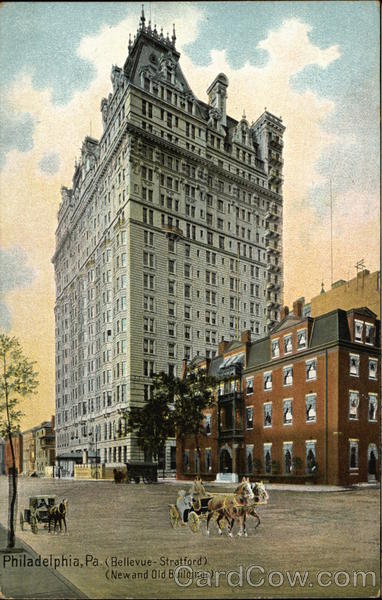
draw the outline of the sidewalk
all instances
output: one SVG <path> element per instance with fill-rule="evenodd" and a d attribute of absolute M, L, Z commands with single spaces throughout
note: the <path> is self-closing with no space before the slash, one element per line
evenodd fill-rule
<path fill-rule="evenodd" d="M 87 598 L 87 596 L 81 592 L 62 575 L 52 568 L 35 566 L 31 567 L 14 567 L 8 566 L 4 567 L 4 554 L 0 554 L 0 598 L 25 599 L 41 599 L 39 598 L 62 599 Z M 16 543 L 17 548 L 23 548 L 24 552 L 12 555 L 19 560 L 23 560 L 23 556 L 34 559 L 39 555 L 29 546 L 17 538 Z M 7 530 L 0 524 L 0 548 L 5 549 L 7 542 Z"/>
<path fill-rule="evenodd" d="M 379 489 L 380 487 L 379 482 L 375 483 L 362 483 L 351 486 L 316 485 L 293 484 L 275 483 L 266 483 L 266 489 L 270 491 L 275 490 L 280 491 L 305 492 L 346 492 L 355 491 L 361 489 Z M 230 482 L 204 481 L 204 486 L 207 488 L 213 487 L 233 489 L 238 485 Z M 177 480 L 173 478 L 165 478 L 159 480 L 159 483 L 163 483 L 183 486 L 183 487 L 192 485 L 192 480 Z"/>

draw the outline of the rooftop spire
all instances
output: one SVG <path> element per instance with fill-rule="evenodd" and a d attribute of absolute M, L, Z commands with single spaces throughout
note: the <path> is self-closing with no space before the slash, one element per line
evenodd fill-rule
<path fill-rule="evenodd" d="M 142 7 L 140 21 L 140 28 L 143 29 L 144 29 L 145 25 L 145 19 L 144 8 L 144 4 L 142 4 Z"/>
<path fill-rule="evenodd" d="M 175 47 L 176 38 L 175 27 L 175 23 L 173 23 L 173 27 L 172 42 Z"/>

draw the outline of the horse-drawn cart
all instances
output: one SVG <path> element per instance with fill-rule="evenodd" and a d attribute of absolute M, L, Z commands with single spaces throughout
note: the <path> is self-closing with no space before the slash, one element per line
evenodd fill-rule
<path fill-rule="evenodd" d="M 208 509 L 208 503 L 211 498 L 211 496 L 195 500 L 193 497 L 192 493 L 187 494 L 184 490 L 180 490 L 176 503 L 177 504 L 169 504 L 169 518 L 171 526 L 175 528 L 181 525 L 188 525 L 192 532 L 195 533 L 199 532 L 201 524 L 201 520 L 207 519 Z"/>
<path fill-rule="evenodd" d="M 240 530 L 239 535 L 246 535 L 246 517 L 254 517 L 257 521 L 256 528 L 260 523 L 260 518 L 256 510 L 257 506 L 267 504 L 269 496 L 263 483 L 259 482 L 251 486 L 249 481 L 244 478 L 233 493 L 218 493 L 210 494 L 205 491 L 199 478 L 194 481 L 193 489 L 188 492 L 184 490 L 179 491 L 176 504 L 169 504 L 169 518 L 171 526 L 175 528 L 181 525 L 189 527 L 193 533 L 199 533 L 202 521 L 206 520 L 207 531 L 209 535 L 209 523 L 211 519 L 216 522 L 218 533 L 222 535 L 222 529 L 228 526 L 228 534 L 232 537 L 232 528 L 235 521 L 240 520 Z"/>
<path fill-rule="evenodd" d="M 142 479 L 144 483 L 153 483 L 157 482 L 157 465 L 153 463 L 149 463 L 127 462 L 127 482 L 129 483 L 133 481 L 138 484 Z"/>
<path fill-rule="evenodd" d="M 23 531 L 25 523 L 29 524 L 33 533 L 37 534 L 38 530 L 38 526 L 41 522 L 47 528 L 49 524 L 49 512 L 57 503 L 57 496 L 40 495 L 40 496 L 29 497 L 29 508 L 24 509 L 24 511 L 20 513 L 20 526 Z"/>

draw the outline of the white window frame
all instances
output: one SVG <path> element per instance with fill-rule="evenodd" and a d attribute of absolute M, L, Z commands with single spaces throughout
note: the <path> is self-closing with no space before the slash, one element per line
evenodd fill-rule
<path fill-rule="evenodd" d="M 279 338 L 276 338 L 271 340 L 271 357 L 272 359 L 276 359 L 280 357 L 280 343 Z M 273 345 L 276 341 L 277 342 L 278 352 L 278 354 L 276 355 L 273 354 Z"/>
<path fill-rule="evenodd" d="M 292 334 L 288 334 L 284 336 L 283 337 L 283 343 L 284 355 L 288 355 L 292 353 L 293 351 L 293 338 Z M 286 348 L 286 340 L 289 339 L 290 339 L 291 345 L 291 349 L 287 351 Z"/>
<path fill-rule="evenodd" d="M 360 368 L 360 355 L 352 353 L 349 353 L 349 374 L 351 377 L 355 377 L 359 378 Z M 356 374 L 352 373 L 351 374 L 351 369 L 350 362 L 352 357 L 358 359 L 358 365 L 357 372 Z"/>
<path fill-rule="evenodd" d="M 317 357 L 315 357 L 305 361 L 306 367 L 305 366 L 306 380 L 307 382 L 316 381 L 317 379 Z M 308 378 L 307 367 L 308 363 L 313 363 L 311 362 L 315 362 L 315 377 L 313 378 Z"/>
<path fill-rule="evenodd" d="M 273 384 L 272 377 L 272 371 L 265 371 L 263 375 L 263 387 L 264 391 L 272 391 Z M 265 386 L 266 382 L 266 376 L 267 376 L 270 375 L 270 383 L 271 383 L 270 387 L 267 387 Z"/>
<path fill-rule="evenodd" d="M 282 375 L 283 379 L 283 387 L 289 387 L 293 385 L 293 365 L 288 365 L 283 367 L 283 371 Z M 290 383 L 284 383 L 284 374 L 287 369 L 291 369 L 292 371 L 292 382 Z"/>
<path fill-rule="evenodd" d="M 378 359 L 369 357 L 368 368 L 368 379 L 374 381 L 376 381 L 378 377 L 377 372 L 378 374 Z M 375 376 L 370 376 L 370 364 L 372 363 L 376 364 Z"/>
<path fill-rule="evenodd" d="M 299 351 L 303 350 L 307 348 L 307 329 L 305 328 L 303 329 L 297 330 L 297 351 Z M 298 337 L 300 332 L 304 332 L 305 334 L 305 345 L 301 347 L 299 347 L 298 342 Z"/>
<path fill-rule="evenodd" d="M 358 319 L 354 319 L 354 341 L 357 343 L 363 343 L 363 339 L 364 321 L 362 321 Z M 357 339 L 356 334 L 357 324 L 361 325 L 362 326 L 361 333 L 361 339 Z"/>
<path fill-rule="evenodd" d="M 254 391 L 254 377 L 252 376 L 247 378 L 246 379 L 246 395 L 252 395 Z M 248 391 L 248 382 L 252 382 L 252 391 Z"/>
<path fill-rule="evenodd" d="M 367 322 L 365 322 L 365 345 L 372 346 L 374 346 L 374 342 L 367 342 L 366 339 L 366 328 L 369 327 L 373 329 L 374 329 L 374 338 L 376 333 L 375 329 L 375 324 Z"/>
<path fill-rule="evenodd" d="M 283 426 L 292 426 L 293 424 L 293 398 L 285 398 L 287 399 L 283 399 Z M 291 411 L 292 419 L 290 422 L 285 422 L 284 419 L 284 410 L 285 404 L 286 402 L 290 402 L 290 407 Z"/>
<path fill-rule="evenodd" d="M 250 405 L 245 407 L 245 421 L 246 429 L 247 431 L 252 430 L 253 430 L 254 426 L 254 409 L 253 405 Z M 247 424 L 248 422 L 247 415 L 247 411 L 250 409 L 252 409 L 252 426 L 248 426 Z"/>
<path fill-rule="evenodd" d="M 348 405 L 348 420 L 351 421 L 358 421 L 359 419 L 359 410 L 360 394 L 358 390 L 349 390 Z M 356 416 L 351 418 L 351 414 L 350 410 L 351 406 L 350 404 L 352 395 L 357 397 Z"/>
<path fill-rule="evenodd" d="M 306 424 L 317 423 L 317 394 L 315 393 L 310 393 L 305 395 L 305 420 Z M 308 420 L 307 415 L 307 399 L 310 398 L 314 398 L 315 404 L 315 409 L 316 415 L 314 420 Z"/>
<path fill-rule="evenodd" d="M 368 395 L 368 422 L 371 423 L 377 423 L 378 421 L 377 412 L 378 414 L 378 394 L 376 393 L 369 392 Z M 375 413 L 375 417 L 374 419 L 370 419 L 370 402 L 371 398 L 374 398 L 375 402 L 376 409 Z"/>
<path fill-rule="evenodd" d="M 272 428 L 273 424 L 273 409 L 272 402 L 265 402 L 263 406 L 263 428 L 265 429 Z M 265 418 L 266 412 L 265 408 L 266 406 L 270 406 L 271 408 L 271 424 L 265 424 Z"/>

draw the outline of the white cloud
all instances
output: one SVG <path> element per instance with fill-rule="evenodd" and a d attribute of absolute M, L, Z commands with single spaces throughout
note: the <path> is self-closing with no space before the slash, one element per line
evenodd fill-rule
<path fill-rule="evenodd" d="M 9 91 L 7 100 L 16 114 L 29 112 L 36 123 L 33 137 L 34 149 L 23 153 L 13 149 L 6 157 L 6 164 L 0 175 L 1 209 L 1 236 L 6 246 L 20 244 L 28 254 L 30 262 L 39 271 L 27 295 L 13 293 L 11 308 L 16 325 L 15 332 L 28 345 L 44 370 L 44 394 L 48 397 L 53 391 L 53 374 L 49 372 L 44 359 L 48 348 L 52 353 L 54 329 L 53 316 L 54 290 L 53 270 L 50 261 L 53 250 L 60 185 L 70 185 L 75 157 L 79 155 L 83 138 L 89 133 L 91 120 L 93 136 L 101 136 L 100 100 L 111 90 L 110 73 L 112 64 L 123 65 L 127 53 L 128 33 L 136 31 L 137 17 L 136 13 L 114 27 L 105 27 L 98 34 L 84 38 L 76 51 L 95 67 L 95 76 L 86 90 L 76 92 L 68 104 L 57 106 L 53 103 L 51 90 L 37 90 L 33 86 L 31 73 L 21 73 Z M 265 109 L 282 116 L 287 129 L 285 135 L 284 236 L 286 297 L 290 300 L 302 294 L 310 295 L 318 291 L 323 271 L 328 268 L 328 238 L 325 223 L 318 223 L 311 205 L 306 202 L 311 186 L 324 183 L 324 177 L 317 171 L 316 164 L 329 148 L 339 141 L 335 134 L 326 130 L 324 121 L 336 110 L 333 101 L 310 90 L 299 92 L 292 85 L 292 77 L 308 66 L 315 65 L 324 69 L 340 57 L 338 46 L 321 49 L 309 40 L 310 25 L 289 19 L 278 30 L 272 30 L 258 46 L 269 54 L 265 66 L 259 67 L 247 62 L 239 69 L 231 68 L 224 51 L 211 50 L 209 65 L 196 66 L 184 50 L 181 59 L 181 66 L 194 92 L 202 100 L 206 100 L 206 89 L 218 72 L 225 72 L 230 82 L 228 90 L 228 113 L 239 119 L 244 108 L 249 120 L 255 120 Z M 173 20 L 177 23 L 177 46 L 179 50 L 196 39 L 203 14 L 193 3 L 155 5 L 155 20 L 171 33 Z M 345 222 L 341 254 L 353 255 L 355 235 L 360 224 L 351 219 Z M 38 165 L 48 153 L 59 156 L 57 172 L 43 177 Z"/>

